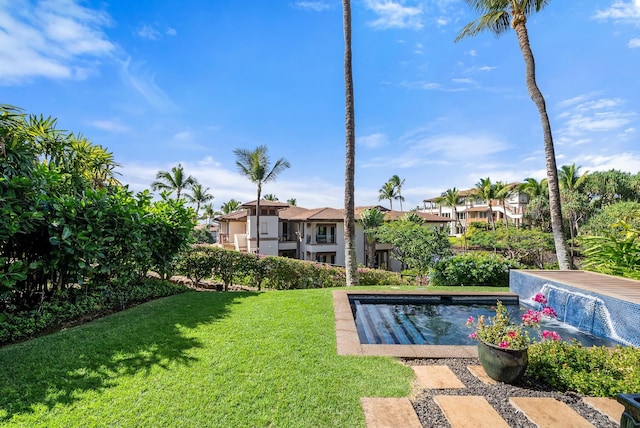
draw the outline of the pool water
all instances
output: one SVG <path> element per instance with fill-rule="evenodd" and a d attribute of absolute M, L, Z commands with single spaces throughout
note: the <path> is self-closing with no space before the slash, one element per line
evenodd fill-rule
<path fill-rule="evenodd" d="M 474 330 L 466 325 L 467 319 L 472 315 L 476 320 L 479 315 L 493 316 L 496 299 L 482 297 L 450 298 L 450 296 L 395 296 L 391 297 L 365 295 L 361 296 L 349 296 L 360 342 L 364 344 L 406 344 L 429 345 L 476 345 L 476 341 L 467 336 Z M 617 342 L 584 333 L 569 325 L 558 321 L 544 319 L 539 330 L 531 330 L 531 337 L 536 339 L 543 330 L 555 331 L 563 340 L 577 338 L 584 346 L 615 346 Z M 514 322 L 518 322 L 522 312 L 527 310 L 517 305 L 517 298 L 507 299 L 499 298 L 509 310 Z"/>

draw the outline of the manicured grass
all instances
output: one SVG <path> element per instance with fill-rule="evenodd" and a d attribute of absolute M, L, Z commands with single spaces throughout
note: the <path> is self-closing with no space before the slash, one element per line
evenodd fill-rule
<path fill-rule="evenodd" d="M 79 327 L 0 349 L 0 426 L 73 426 L 298 427 L 338 427 L 365 426 L 359 398 L 373 396 L 405 396 L 409 394 L 413 376 L 411 369 L 390 358 L 337 356 L 331 289 L 252 293 L 187 293 L 150 302 Z M 465 291 L 501 291 L 505 289 L 464 287 Z"/>

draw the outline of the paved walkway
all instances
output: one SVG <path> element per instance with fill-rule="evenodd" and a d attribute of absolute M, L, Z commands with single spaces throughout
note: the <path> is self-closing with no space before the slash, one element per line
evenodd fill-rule
<path fill-rule="evenodd" d="M 452 428 L 489 428 L 510 427 L 507 423 L 483 396 L 439 395 L 434 391 L 433 398 L 444 414 Z M 529 420 L 540 428 L 593 427 L 591 423 L 581 416 L 566 404 L 553 398 L 543 397 L 512 397 L 509 401 L 513 407 L 524 414 Z M 368 428 L 421 428 L 422 426 L 408 398 L 362 398 L 362 406 Z M 422 389 L 440 390 L 465 388 L 463 384 L 448 366 L 413 366 L 418 386 Z M 624 407 L 614 399 L 586 397 L 583 400 L 615 423 L 619 423 Z M 488 377 L 481 366 L 469 366 L 468 370 L 486 384 L 497 383 Z"/>

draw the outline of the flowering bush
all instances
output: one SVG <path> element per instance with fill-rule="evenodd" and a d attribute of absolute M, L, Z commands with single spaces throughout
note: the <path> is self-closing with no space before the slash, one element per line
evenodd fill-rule
<path fill-rule="evenodd" d="M 531 344 L 530 329 L 540 329 L 539 323 L 543 317 L 553 318 L 557 316 L 553 308 L 546 305 L 547 301 L 544 295 L 539 293 L 532 299 L 542 306 L 541 310 L 528 309 L 521 317 L 521 323 L 517 324 L 513 322 L 507 309 L 501 301 L 498 301 L 495 310 L 495 316 L 486 318 L 482 314 L 476 321 L 473 316 L 469 317 L 466 324 L 476 330 L 468 336 L 475 339 L 497 346 L 503 349 L 521 349 L 526 348 Z M 541 334 L 542 340 L 560 340 L 560 336 L 554 332 L 544 330 Z"/>

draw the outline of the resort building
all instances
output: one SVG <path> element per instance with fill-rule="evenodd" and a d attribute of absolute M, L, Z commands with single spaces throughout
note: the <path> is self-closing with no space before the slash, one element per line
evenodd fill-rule
<path fill-rule="evenodd" d="M 345 266 L 344 229 L 344 210 L 329 207 L 310 209 L 290 205 L 276 201 L 260 200 L 260 254 L 286 257 L 313 261 L 341 266 Z M 243 252 L 257 252 L 256 200 L 241 205 L 239 211 L 215 218 L 219 222 L 218 245 Z M 385 221 L 399 220 L 406 212 L 393 211 L 381 206 L 355 207 L 356 229 L 356 258 L 358 264 L 366 265 L 366 245 L 364 229 L 359 219 L 361 213 L 367 209 L 375 208 L 385 213 Z M 398 261 L 392 258 L 392 245 L 377 243 L 375 267 L 399 272 L 402 268 Z M 446 217 L 424 212 L 418 212 L 426 227 L 444 228 L 450 220 Z"/>
<path fill-rule="evenodd" d="M 440 196 L 423 200 L 423 207 L 422 212 L 441 216 L 447 218 L 450 229 L 450 235 L 458 236 L 463 233 L 471 222 L 489 222 L 489 204 L 478 197 L 475 189 L 459 190 L 460 202 L 455 206 L 443 205 L 440 201 Z M 498 221 L 502 220 L 514 225 L 519 226 L 523 223 L 523 215 L 529 200 L 529 196 L 517 190 L 517 183 L 513 183 L 514 191 L 503 201 L 491 200 L 491 209 L 494 221 Z"/>

